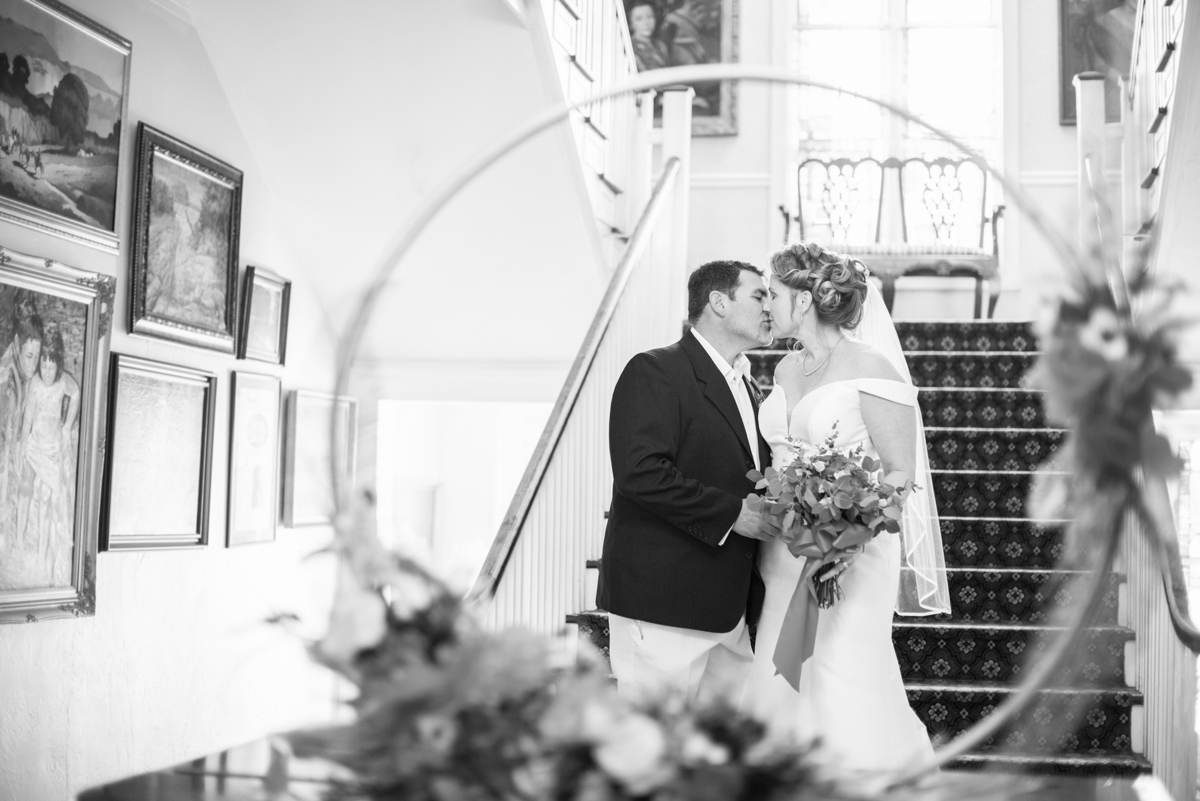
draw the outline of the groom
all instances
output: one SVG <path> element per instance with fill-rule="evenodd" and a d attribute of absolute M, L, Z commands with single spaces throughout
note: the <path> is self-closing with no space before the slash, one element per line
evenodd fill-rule
<path fill-rule="evenodd" d="M 767 516 L 750 510 L 746 499 L 756 489 L 746 473 L 769 465 L 770 451 L 757 428 L 757 397 L 743 350 L 771 343 L 768 295 L 762 272 L 751 265 L 735 261 L 715 261 L 695 269 L 688 281 L 688 314 L 692 329 L 676 344 L 636 355 L 627 365 L 613 390 L 609 441 L 615 488 L 602 552 L 597 605 L 609 612 L 611 664 L 623 698 L 648 699 L 666 690 L 691 698 L 721 695 L 738 704 L 753 658 L 748 624 L 753 625 L 761 607 L 762 583 L 756 571 L 757 542 L 778 535 L 777 525 Z"/>

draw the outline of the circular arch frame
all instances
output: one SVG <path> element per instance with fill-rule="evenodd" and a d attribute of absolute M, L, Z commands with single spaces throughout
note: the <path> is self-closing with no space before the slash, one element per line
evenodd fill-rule
<path fill-rule="evenodd" d="M 496 162 L 528 140 L 568 118 L 570 112 L 605 99 L 673 86 L 724 80 L 735 80 L 821 89 L 868 102 L 919 125 L 963 152 L 979 159 L 1004 190 L 1006 202 L 1012 202 L 1050 246 L 1065 268 L 1082 272 L 1088 269 L 1078 250 L 1052 225 L 1034 201 L 981 155 L 954 136 L 894 104 L 833 85 L 804 79 L 782 69 L 750 65 L 718 64 L 668 68 L 643 73 L 575 103 L 561 103 L 543 111 L 470 158 L 420 201 L 391 239 L 381 262 L 363 291 L 338 345 L 335 395 L 346 394 L 355 357 L 382 290 L 427 226 L 456 195 Z M 1101 574 L 1111 567 L 1119 540 L 1119 529 L 1103 543 L 1101 563 L 1086 585 L 1083 599 L 1070 611 L 1064 632 L 1056 639 L 1037 669 L 1031 672 L 1008 701 L 936 753 L 933 762 L 915 766 L 896 776 L 889 786 L 896 787 L 916 781 L 983 743 L 1031 703 L 1040 689 L 1045 686 L 1080 637 L 1084 623 L 1101 597 Z M 342 527 L 349 516 L 337 511 L 338 537 L 343 537 Z M 340 476 L 331 459 L 331 469 L 336 486 Z M 333 495 L 340 502 L 344 497 L 340 490 Z M 338 436 L 333 426 L 330 438 Z"/>

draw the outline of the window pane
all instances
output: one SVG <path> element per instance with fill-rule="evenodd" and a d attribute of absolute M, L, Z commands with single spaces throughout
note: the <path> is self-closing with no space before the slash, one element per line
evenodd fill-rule
<path fill-rule="evenodd" d="M 910 25 L 935 25 L 939 26 L 962 25 L 999 25 L 999 4 L 994 0 L 907 0 L 907 20 Z"/>
<path fill-rule="evenodd" d="M 908 108 L 926 121 L 977 146 L 982 140 L 993 140 L 998 136 L 999 113 L 999 48 L 995 29 L 984 28 L 972 29 L 928 28 L 908 30 Z M 934 134 L 911 122 L 908 136 L 914 139 L 932 139 Z"/>
<path fill-rule="evenodd" d="M 834 30 L 802 31 L 797 34 L 795 50 L 795 66 L 804 78 L 860 92 L 872 97 L 882 97 L 882 31 L 861 30 Z M 801 147 L 809 140 L 836 140 L 838 149 L 848 151 L 863 151 L 865 140 L 875 140 L 883 135 L 883 112 L 873 104 L 825 90 L 802 87 L 797 94 L 796 116 Z M 847 53 L 854 53 L 854 58 L 846 58 Z"/>
<path fill-rule="evenodd" d="M 888 0 L 798 0 L 798 13 L 797 17 L 799 25 L 833 25 L 848 24 L 861 26 L 882 25 L 886 19 L 886 9 Z"/>

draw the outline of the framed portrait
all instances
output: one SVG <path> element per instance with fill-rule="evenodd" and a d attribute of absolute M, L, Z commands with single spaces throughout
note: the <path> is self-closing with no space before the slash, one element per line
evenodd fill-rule
<path fill-rule="evenodd" d="M 1134 0 L 1059 0 L 1060 54 L 1060 124 L 1076 125 L 1076 99 L 1073 79 L 1076 74 L 1090 71 L 1105 75 L 1105 106 L 1107 122 L 1120 122 L 1121 116 L 1120 79 L 1129 75 L 1138 2 Z"/>
<path fill-rule="evenodd" d="M 130 289 L 130 332 L 234 354 L 237 310 L 238 247 L 243 176 L 239 170 L 149 126 L 139 122 L 132 230 Z"/>
<path fill-rule="evenodd" d="M 227 546 L 274 541 L 279 513 L 278 484 L 281 383 L 277 377 L 233 371 L 231 393 L 232 398 Z"/>
<path fill-rule="evenodd" d="M 254 359 L 282 365 L 285 360 L 291 282 L 266 269 L 248 266 L 245 275 L 240 317 L 241 327 L 239 331 L 237 357 L 241 359 Z"/>
<path fill-rule="evenodd" d="M 285 415 L 285 430 L 283 456 L 283 517 L 285 526 L 294 527 L 332 524 L 337 505 L 334 498 L 348 499 L 353 491 L 355 476 L 358 403 L 354 398 L 300 390 L 288 392 Z"/>
<path fill-rule="evenodd" d="M 660 68 L 712 63 L 733 63 L 738 61 L 738 34 L 739 0 L 623 0 L 626 18 L 638 71 L 643 72 Z M 736 81 L 694 83 L 692 135 L 732 135 L 737 133 Z M 656 107 L 656 118 L 661 112 Z"/>
<path fill-rule="evenodd" d="M 0 218 L 116 254 L 119 244 L 115 215 L 120 165 L 122 125 L 126 115 L 130 69 L 131 42 L 55 0 L 0 0 L 0 139 Z"/>
<path fill-rule="evenodd" d="M 107 441 L 100 548 L 108 551 L 200 547 L 208 543 L 210 489 L 217 378 L 212 373 L 115 353 L 110 365 Z"/>
<path fill-rule="evenodd" d="M 0 249 L 0 562 L 0 622 L 31 622 L 51 618 L 91 616 L 95 606 L 95 568 L 101 472 L 98 462 L 102 439 L 104 391 L 115 278 L 77 270 L 55 262 Z"/>

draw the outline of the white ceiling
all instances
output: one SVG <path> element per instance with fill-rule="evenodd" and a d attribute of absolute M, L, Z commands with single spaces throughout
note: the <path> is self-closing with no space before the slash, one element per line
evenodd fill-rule
<path fill-rule="evenodd" d="M 463 159 L 551 102 L 525 27 L 504 0 L 154 0 L 192 20 L 294 246 L 292 250 L 339 327 L 403 221 L 424 194 Z M 601 270 L 587 244 L 588 210 L 565 177 L 577 163 L 554 136 L 544 136 L 480 180 L 441 215 L 401 267 L 372 324 L 372 359 L 511 358 L 562 360 L 572 354 L 601 290 Z M 564 301 L 546 304 L 546 294 Z"/>

